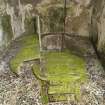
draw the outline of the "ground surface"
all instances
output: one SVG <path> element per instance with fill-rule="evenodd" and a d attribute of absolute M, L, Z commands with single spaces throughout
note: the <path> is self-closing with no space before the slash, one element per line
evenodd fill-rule
<path fill-rule="evenodd" d="M 3 56 L 0 61 L 0 105 L 42 105 L 42 101 L 40 99 L 40 87 L 39 83 L 33 74 L 31 70 L 31 66 L 36 62 L 32 61 L 24 63 L 23 64 L 20 68 L 19 76 L 17 76 L 13 73 L 11 71 L 9 65 L 10 60 L 17 56 L 21 51 L 22 46 L 20 42 L 20 39 L 16 39 L 11 45 L 9 49 Z M 77 39 L 71 38 L 72 40 L 70 44 L 71 45 L 72 45 L 72 41 L 78 40 L 78 43 L 74 43 L 78 45 L 78 48 L 82 47 L 81 46 L 87 49 L 82 51 L 86 54 L 82 54 L 85 55 L 86 67 L 89 78 L 89 80 L 88 84 L 85 84 L 81 86 L 81 91 L 82 97 L 80 102 L 75 101 L 61 102 L 50 103 L 50 105 L 104 105 L 105 84 L 104 73 L 103 69 L 96 55 L 92 46 L 86 43 L 83 44 L 81 40 L 77 38 Z M 70 47 L 69 45 L 68 47 Z M 58 69 L 57 67 L 56 69 Z M 78 44 L 79 43 L 81 44 Z"/>

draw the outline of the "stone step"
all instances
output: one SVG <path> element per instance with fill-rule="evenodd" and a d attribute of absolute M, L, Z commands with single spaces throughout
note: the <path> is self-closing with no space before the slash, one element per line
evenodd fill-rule
<path fill-rule="evenodd" d="M 51 94 L 47 95 L 49 96 L 49 102 L 57 102 L 66 101 L 64 102 L 71 101 L 76 101 L 77 100 L 75 94 L 71 93 L 62 93 L 60 94 Z"/>

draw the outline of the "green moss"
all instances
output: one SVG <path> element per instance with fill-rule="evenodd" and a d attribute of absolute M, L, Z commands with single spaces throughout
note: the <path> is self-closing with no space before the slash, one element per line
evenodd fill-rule
<path fill-rule="evenodd" d="M 39 83 L 41 83 L 41 98 L 44 105 L 48 105 L 47 104 L 49 101 L 47 91 L 48 88 L 47 85 L 48 87 L 47 82 L 44 81 Z"/>
<path fill-rule="evenodd" d="M 48 103 L 49 101 L 48 100 L 48 96 L 43 94 L 42 93 L 42 97 L 41 98 L 44 104 L 44 105 Z"/>
<path fill-rule="evenodd" d="M 40 64 L 35 65 L 37 64 L 35 64 L 33 67 L 33 72 L 36 78 L 41 81 L 46 81 L 47 83 L 47 78 L 43 77 L 43 75 L 40 69 Z"/>
<path fill-rule="evenodd" d="M 19 41 L 21 45 L 21 49 L 20 50 L 16 55 L 10 62 L 10 65 L 13 72 L 17 72 L 17 68 L 19 67 L 21 63 L 23 63 L 24 60 L 28 60 L 33 59 L 39 57 L 39 51 L 38 40 L 36 36 L 34 35 L 28 35 L 23 37 L 22 37 L 20 41 L 19 39 Z"/>
<path fill-rule="evenodd" d="M 46 70 L 45 72 L 46 80 L 49 81 L 48 93 L 49 97 L 51 94 L 53 97 L 52 101 L 57 100 L 65 100 L 68 98 L 65 96 L 61 96 L 61 97 L 57 94 L 75 94 L 78 100 L 80 97 L 80 89 L 81 85 L 87 81 L 88 79 L 85 65 L 85 61 L 84 58 L 78 57 L 80 56 L 75 55 L 67 50 L 63 51 L 65 52 L 47 52 L 43 54 L 44 60 L 45 58 L 45 66 Z M 34 67 L 33 66 L 34 72 L 36 72 L 36 68 Z M 37 72 L 40 76 L 41 76 L 41 72 Z"/>
<path fill-rule="evenodd" d="M 64 101 L 67 100 L 67 96 L 66 98 L 64 94 L 61 95 L 61 94 L 58 95 L 57 93 L 54 97 L 54 95 L 50 96 L 48 96 L 52 98 L 49 100 L 53 101 L 57 100 L 56 101 L 60 100 Z"/>
<path fill-rule="evenodd" d="M 34 67 L 33 72 L 35 76 L 39 81 L 41 88 L 41 93 L 40 91 L 41 97 L 41 99 L 44 105 L 45 105 L 49 102 L 47 92 L 47 86 L 48 80 L 47 82 L 46 78 L 44 78 L 42 73 L 40 71 L 40 65 L 38 63 L 36 66 L 36 63 L 33 67 L 33 69 Z"/>
<path fill-rule="evenodd" d="M 84 59 L 74 55 L 71 53 L 67 51 L 63 52 L 53 52 L 47 53 L 45 54 L 46 64 L 47 71 L 46 72 L 47 78 L 50 82 L 51 80 L 51 84 L 61 84 L 59 85 L 54 87 L 50 87 L 49 92 L 50 93 L 52 94 L 57 93 L 79 93 L 80 84 L 83 82 L 85 82 L 87 78 L 86 73 L 85 65 L 85 61 Z"/>
<path fill-rule="evenodd" d="M 54 74 L 56 75 L 58 72 L 58 74 L 60 73 L 64 74 L 71 73 L 85 73 L 85 65 L 84 67 L 85 63 L 85 60 L 82 58 L 73 54 L 68 51 L 64 51 L 66 52 L 49 52 L 44 54 L 45 60 L 46 60 L 47 74 L 51 74 L 55 75 Z"/>

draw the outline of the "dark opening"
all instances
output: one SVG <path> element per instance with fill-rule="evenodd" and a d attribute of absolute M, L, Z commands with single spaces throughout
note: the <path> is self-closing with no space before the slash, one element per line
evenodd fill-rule
<path fill-rule="evenodd" d="M 37 34 L 37 18 L 35 17 L 33 17 L 32 21 L 33 21 L 34 33 Z"/>

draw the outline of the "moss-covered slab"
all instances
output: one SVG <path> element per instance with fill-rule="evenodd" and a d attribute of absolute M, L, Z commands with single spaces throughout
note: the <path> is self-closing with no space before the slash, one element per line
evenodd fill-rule
<path fill-rule="evenodd" d="M 45 67 L 44 74 L 45 75 L 44 80 L 49 82 L 49 85 L 45 88 L 48 88 L 47 92 L 49 101 L 67 101 L 69 96 L 69 99 L 73 95 L 79 99 L 80 97 L 80 91 L 81 85 L 87 82 L 88 78 L 85 65 L 85 59 L 74 54 L 67 50 L 63 51 L 65 52 L 55 52 L 57 51 L 51 52 L 45 52 L 43 55 L 44 60 L 45 64 L 44 63 Z M 33 69 L 34 69 L 34 73 L 35 73 L 40 76 L 39 77 L 40 79 L 41 74 L 42 73 L 35 69 L 37 69 L 38 68 L 34 66 Z"/>
<path fill-rule="evenodd" d="M 38 39 L 36 35 L 27 35 L 22 37 L 18 40 L 21 44 L 21 49 L 20 50 L 12 60 L 11 58 L 10 65 L 13 72 L 17 72 L 17 68 L 19 67 L 21 63 L 23 63 L 24 60 L 28 60 L 36 58 L 39 58 L 39 48 Z"/>

